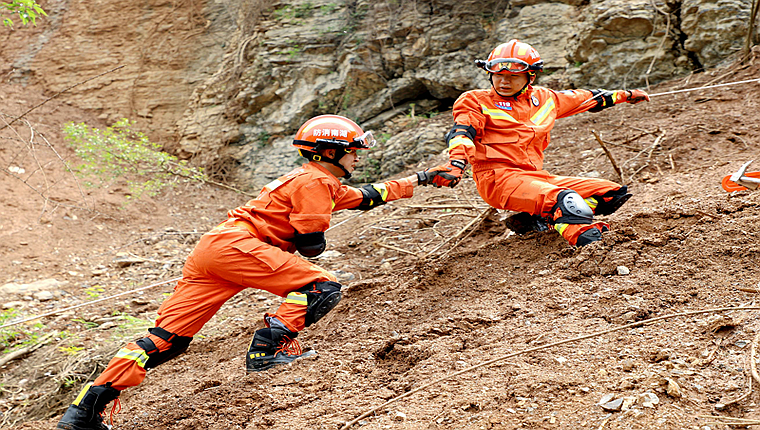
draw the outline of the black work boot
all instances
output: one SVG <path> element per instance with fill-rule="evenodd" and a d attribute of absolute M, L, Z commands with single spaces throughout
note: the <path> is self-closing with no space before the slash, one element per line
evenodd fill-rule
<path fill-rule="evenodd" d="M 533 215 L 526 212 L 520 212 L 512 215 L 505 219 L 504 222 L 507 228 L 519 235 L 524 235 L 530 232 L 540 232 L 547 231 L 549 227 L 545 219 L 538 215 Z"/>
<path fill-rule="evenodd" d="M 57 429 L 72 430 L 109 430 L 110 426 L 104 424 L 102 415 L 107 404 L 118 398 L 120 391 L 105 385 L 94 386 L 91 384 L 87 384 L 67 410 L 57 425 Z"/>
<path fill-rule="evenodd" d="M 279 328 L 273 327 L 256 330 L 248 352 L 246 356 L 246 367 L 247 373 L 266 370 L 276 365 L 289 363 L 301 357 L 311 356 L 316 354 L 314 350 L 302 351 L 300 344 L 295 338 L 298 334 Z"/>
<path fill-rule="evenodd" d="M 595 195 L 586 199 L 586 201 L 593 210 L 596 215 L 608 215 L 613 213 L 618 210 L 621 206 L 629 200 L 632 195 L 627 192 L 627 186 L 622 186 L 620 189 L 608 192 L 602 195 Z"/>

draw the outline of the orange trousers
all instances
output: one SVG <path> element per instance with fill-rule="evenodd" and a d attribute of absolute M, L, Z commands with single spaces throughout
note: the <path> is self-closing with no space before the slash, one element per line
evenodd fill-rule
<path fill-rule="evenodd" d="M 230 220 L 217 227 L 204 235 L 188 258 L 183 269 L 183 277 L 178 283 L 173 294 L 159 308 L 156 326 L 180 336 L 191 337 L 207 323 L 226 301 L 239 292 L 247 288 L 257 288 L 284 297 L 290 293 L 313 282 L 336 281 L 335 277 L 324 269 L 290 253 L 262 242 L 250 231 Z M 144 350 L 132 341 L 118 352 L 101 375 L 94 381 L 94 385 L 103 385 L 110 382 L 112 387 L 119 390 L 138 385 L 144 380 L 146 372 L 144 367 L 148 357 Z M 287 302 L 282 303 L 275 314 L 265 314 L 279 319 L 290 331 L 297 332 L 303 330 L 305 323 L 306 305 Z M 152 340 L 160 352 L 168 350 L 171 344 L 150 333 L 147 337 Z"/>
<path fill-rule="evenodd" d="M 542 170 L 536 171 L 528 171 L 506 167 L 501 163 L 478 163 L 473 168 L 474 176 L 479 194 L 491 206 L 498 209 L 505 209 L 518 212 L 526 212 L 534 215 L 549 216 L 552 209 L 557 202 L 557 196 L 561 190 L 571 189 L 575 191 L 585 199 L 593 195 L 599 195 L 621 188 L 621 185 L 604 179 L 557 176 Z"/>

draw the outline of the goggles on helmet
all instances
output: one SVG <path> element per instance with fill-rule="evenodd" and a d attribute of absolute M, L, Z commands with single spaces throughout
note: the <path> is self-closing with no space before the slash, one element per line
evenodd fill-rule
<path fill-rule="evenodd" d="M 491 73 L 499 73 L 503 72 L 514 73 L 522 73 L 531 70 L 531 66 L 526 62 L 522 60 L 514 58 L 498 58 L 487 62 L 482 66 L 485 70 Z"/>
<path fill-rule="evenodd" d="M 329 146 L 337 146 L 338 148 L 351 149 L 369 149 L 375 146 L 376 141 L 371 131 L 367 131 L 362 135 L 357 137 L 351 142 L 345 140 L 331 139 L 323 139 L 317 138 L 315 141 L 316 144 L 326 144 Z"/>

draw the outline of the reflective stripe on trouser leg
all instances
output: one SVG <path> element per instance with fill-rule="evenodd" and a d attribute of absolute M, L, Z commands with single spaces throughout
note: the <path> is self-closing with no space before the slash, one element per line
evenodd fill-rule
<path fill-rule="evenodd" d="M 104 385 L 110 382 L 113 388 L 120 391 L 126 388 L 139 385 L 144 380 L 146 372 L 144 367 L 147 360 L 148 356 L 143 349 L 132 341 L 117 352 L 117 353 L 110 361 L 106 369 L 98 377 L 94 382 L 94 385 Z M 169 348 L 169 344 L 156 336 L 149 335 L 159 348 L 161 343 L 165 348 Z"/>
<path fill-rule="evenodd" d="M 276 313 L 272 314 L 267 313 L 264 318 L 277 318 L 290 332 L 299 332 L 305 328 L 305 317 L 308 303 L 306 294 L 294 291 L 288 294 L 284 303 L 280 305 Z"/>

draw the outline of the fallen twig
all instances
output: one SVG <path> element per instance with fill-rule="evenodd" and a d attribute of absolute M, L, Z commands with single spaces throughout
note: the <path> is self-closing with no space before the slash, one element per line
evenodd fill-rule
<path fill-rule="evenodd" d="M 163 281 L 143 287 L 120 293 L 114 295 L 80 304 L 60 309 L 43 314 L 13 322 L 1 325 L 0 329 L 16 325 L 25 322 L 43 318 L 44 317 L 55 315 L 71 310 L 108 300 L 121 296 L 141 291 L 165 284 L 178 281 L 182 278 L 180 277 L 175 278 Z"/>
<path fill-rule="evenodd" d="M 480 209 L 481 207 L 471 205 L 459 204 L 461 205 L 452 204 L 450 205 L 403 205 L 407 208 L 418 209 L 459 209 L 463 208 L 468 209 Z"/>
<path fill-rule="evenodd" d="M 717 308 L 694 311 L 689 311 L 652 318 L 610 329 L 552 343 L 531 348 L 501 356 L 436 379 L 415 389 L 409 391 L 365 412 L 358 417 L 346 423 L 340 430 L 345 430 L 351 427 L 362 419 L 389 405 L 420 391 L 444 381 L 479 368 L 516 356 L 551 348 L 564 344 L 573 343 L 615 332 L 651 324 L 660 321 L 677 317 L 731 311 L 759 311 L 760 307 L 754 306 L 752 307 L 739 307 Z"/>
<path fill-rule="evenodd" d="M 48 340 L 56 333 L 49 333 L 44 336 L 36 343 L 20 349 L 9 353 L 0 359 L 0 368 L 9 362 L 22 357 L 32 352 L 41 347 L 48 342 Z"/>
<path fill-rule="evenodd" d="M 599 135 L 596 130 L 591 130 L 592 133 L 604 151 L 611 163 L 614 169 L 621 181 L 623 181 L 622 172 L 618 166 L 612 154 L 607 148 L 605 144 Z"/>
<path fill-rule="evenodd" d="M 63 93 L 80 85 L 88 82 L 99 77 L 104 75 L 115 71 L 125 67 L 125 65 L 121 65 L 105 72 L 77 83 L 64 89 L 42 102 L 34 106 L 28 110 L 18 117 L 14 119 L 9 123 L 1 127 L 0 126 L 0 131 L 16 122 L 34 110 L 40 107 L 45 104 L 49 101 L 57 97 Z"/>
<path fill-rule="evenodd" d="M 755 360 L 758 343 L 760 339 L 760 330 L 755 336 L 751 344 L 750 355 L 750 366 L 752 378 L 760 385 L 760 375 L 758 375 L 756 360 Z"/>
<path fill-rule="evenodd" d="M 385 248 L 393 250 L 410 255 L 417 256 L 418 256 L 418 254 L 395 246 L 383 243 L 378 241 L 373 241 L 374 245 Z"/>
<path fill-rule="evenodd" d="M 461 237 L 470 227 L 481 222 L 497 210 L 492 207 L 489 207 L 481 213 L 478 217 L 474 219 L 463 228 L 455 235 L 448 238 L 425 255 L 425 258 L 427 258 L 446 244 Z M 439 258 L 448 253 L 451 249 L 439 257 Z"/>
<path fill-rule="evenodd" d="M 756 419 L 748 419 L 715 415 L 698 415 L 699 419 L 700 418 L 714 419 L 719 421 L 708 422 L 705 424 L 712 425 L 720 425 L 739 426 L 743 426 L 756 425 L 760 424 L 760 420 Z"/>
<path fill-rule="evenodd" d="M 652 7 L 658 12 L 666 16 L 667 19 L 666 30 L 655 53 L 652 58 L 652 60 L 645 74 L 645 79 L 648 91 L 650 87 L 649 80 L 648 79 L 659 53 L 662 49 L 663 46 L 669 35 L 670 28 L 671 22 L 670 14 L 662 10 L 655 4 L 654 0 L 650 0 Z"/>

